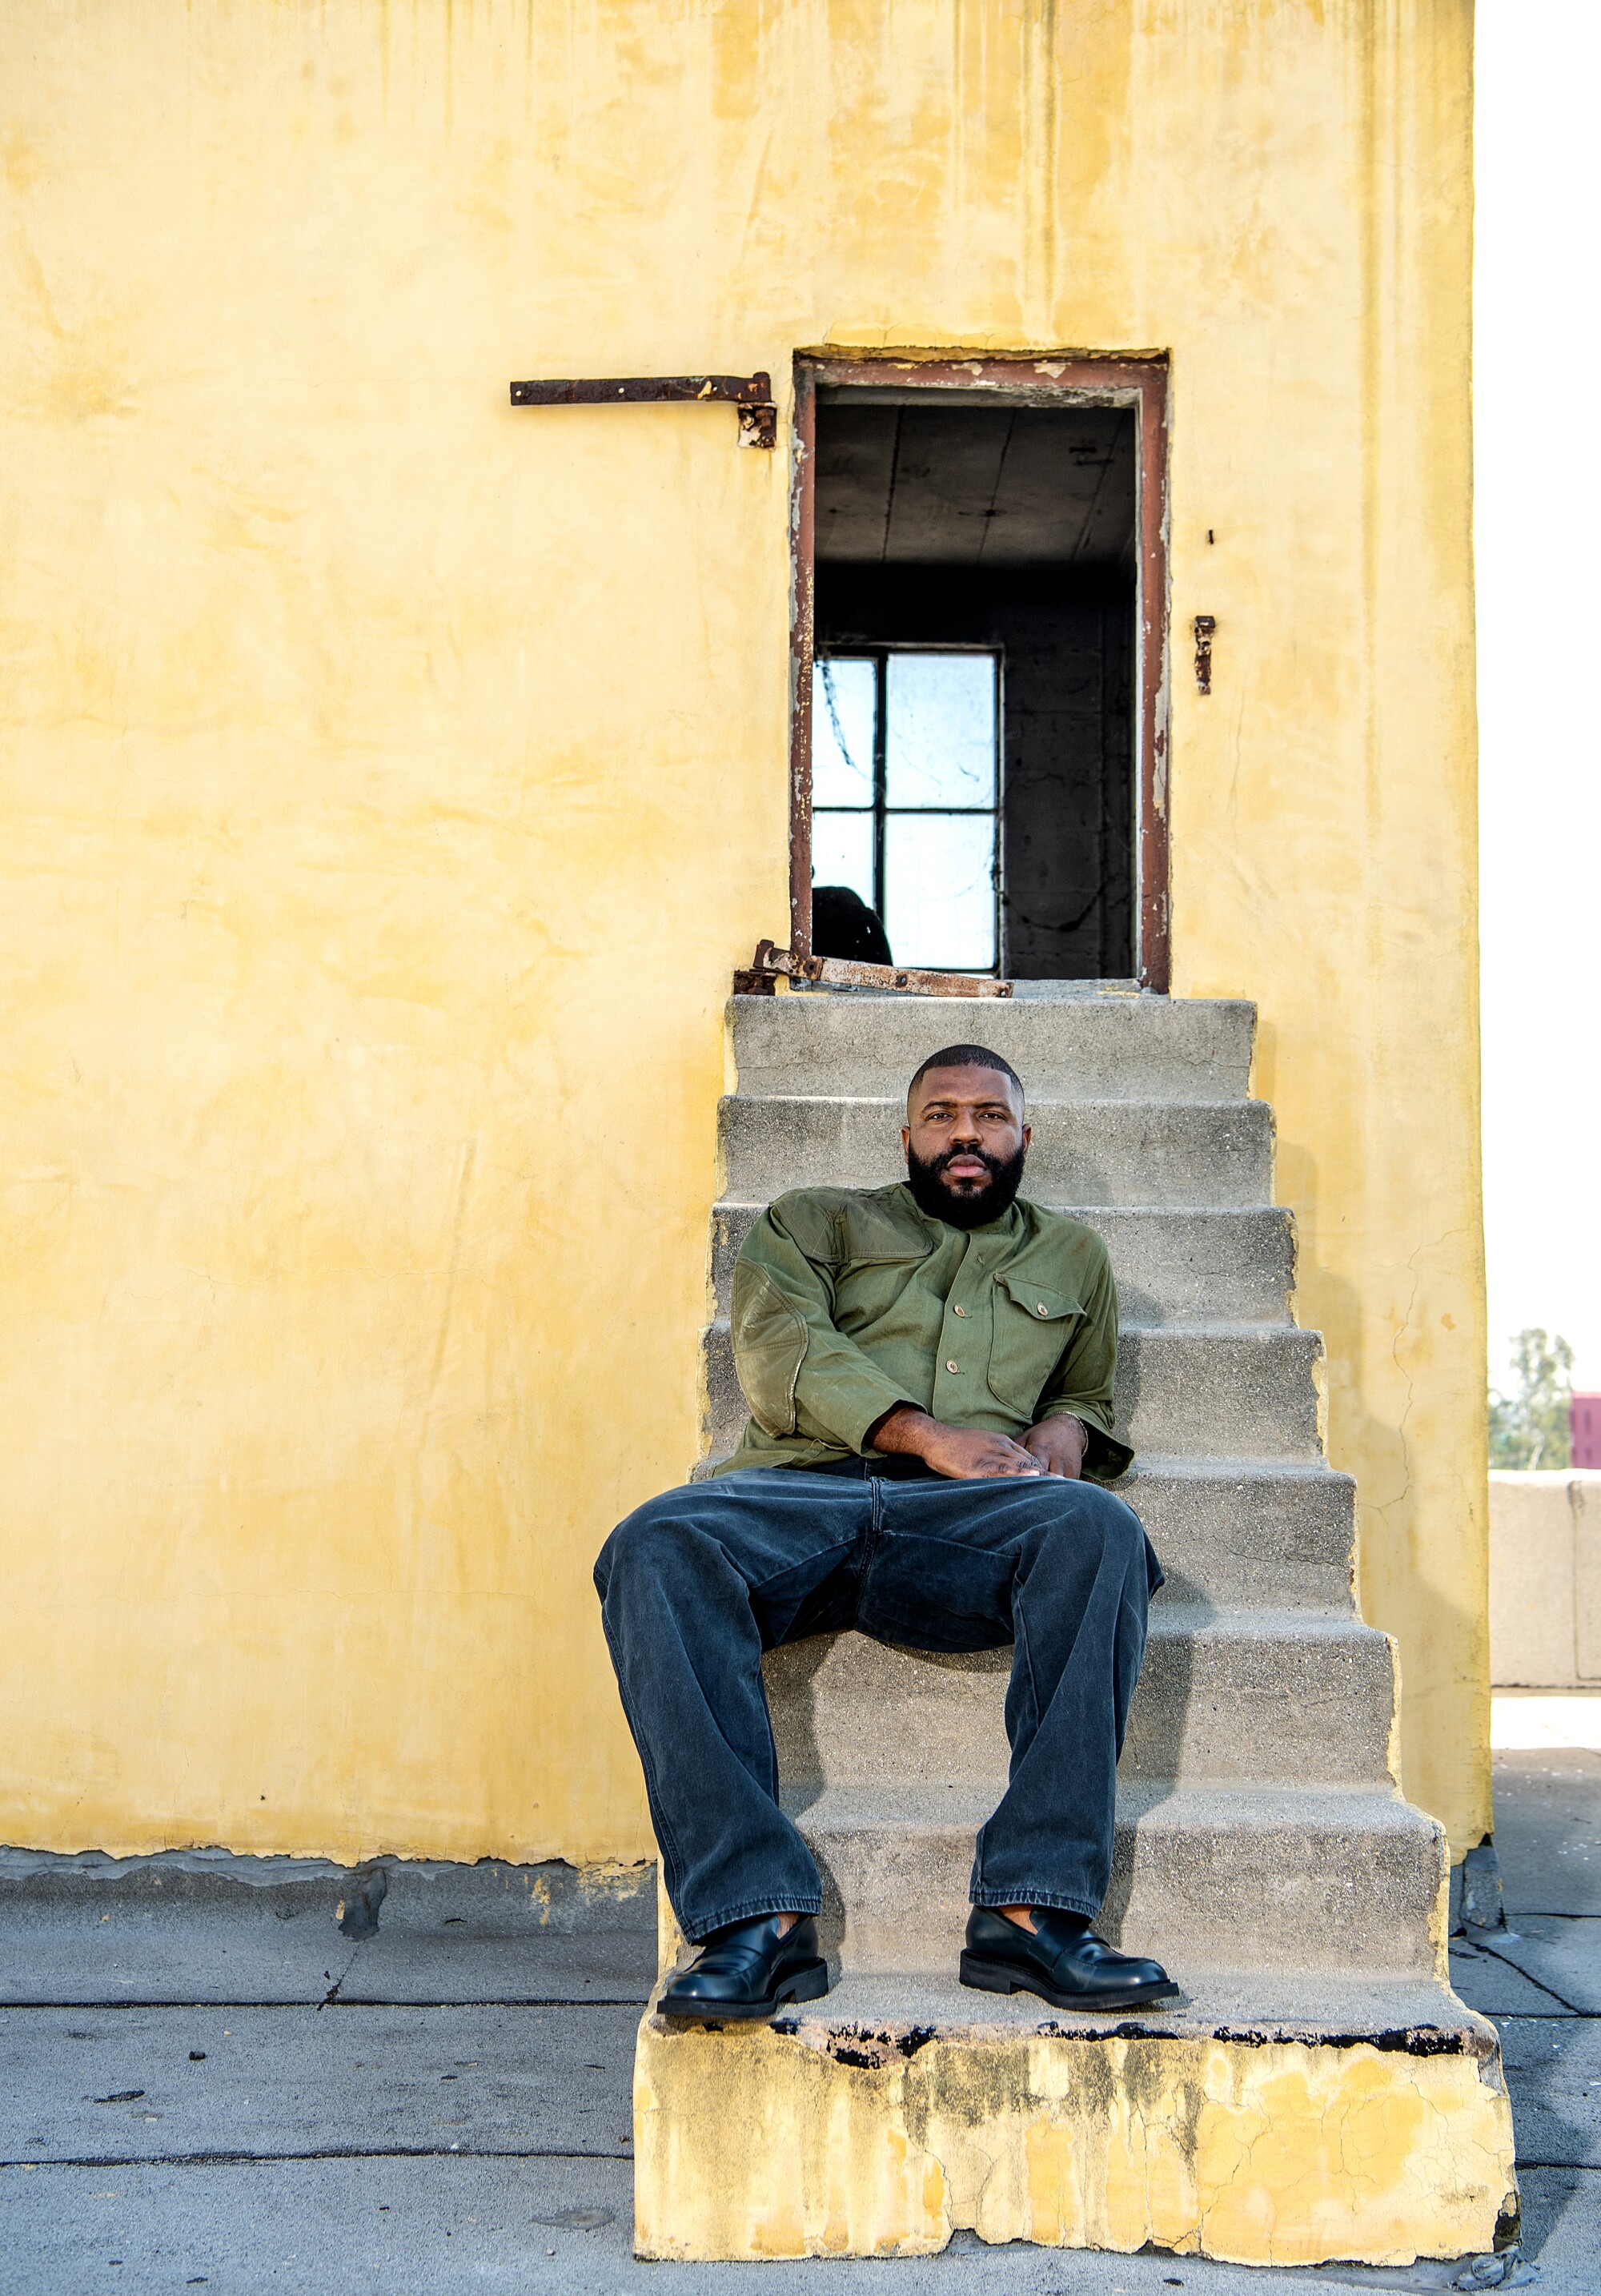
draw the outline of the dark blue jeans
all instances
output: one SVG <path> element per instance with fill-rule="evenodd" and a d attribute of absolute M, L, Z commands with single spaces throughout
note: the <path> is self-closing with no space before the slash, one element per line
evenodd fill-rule
<path fill-rule="evenodd" d="M 759 1661 L 765 1650 L 812 1635 L 853 1628 L 883 1643 L 947 1653 L 1014 1645 L 1005 1718 L 1012 1751 L 1008 1790 L 978 1836 L 971 1892 L 973 1902 L 1098 1912 L 1111 1874 L 1116 1764 L 1144 1649 L 1148 1600 L 1163 1578 L 1138 1519 L 1124 1502 L 1096 1485 L 1049 1477 L 956 1481 L 926 1474 L 889 1476 L 852 1460 L 842 1471 L 751 1470 L 669 1491 L 631 1513 L 607 1540 L 594 1574 L 624 1707 L 642 1762 L 669 1895 L 685 1934 L 694 1942 L 725 1923 L 778 1911 L 817 1912 L 820 1875 L 801 1836 L 778 1806 L 776 1762 Z"/>

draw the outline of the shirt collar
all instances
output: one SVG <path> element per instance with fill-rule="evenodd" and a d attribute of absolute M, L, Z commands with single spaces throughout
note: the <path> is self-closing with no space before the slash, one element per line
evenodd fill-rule
<path fill-rule="evenodd" d="M 939 1243 L 955 1239 L 981 1245 L 1005 1244 L 1016 1241 L 1022 1230 L 1022 1218 L 1017 1198 L 998 1218 L 974 1229 L 962 1229 L 923 1210 L 907 1183 L 901 1183 L 899 1189 L 907 1206 Z"/>

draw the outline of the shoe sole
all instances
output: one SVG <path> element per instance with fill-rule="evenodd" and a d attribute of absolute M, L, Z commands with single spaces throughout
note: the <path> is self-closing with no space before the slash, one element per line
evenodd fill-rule
<path fill-rule="evenodd" d="M 771 2020 L 784 2005 L 811 2001 L 825 1997 L 830 1988 L 826 1963 L 820 1958 L 799 1970 L 778 1987 L 774 1996 L 762 2002 L 726 2004 L 697 2003 L 692 2005 L 677 2004 L 665 1995 L 659 2005 L 659 2014 L 694 2021 L 716 2022 Z"/>
<path fill-rule="evenodd" d="M 959 1961 L 960 1983 L 971 1988 L 1007 1995 L 1021 1991 L 1033 1994 L 1058 2007 L 1092 2013 L 1108 2010 L 1161 2005 L 1178 1998 L 1180 1988 L 1170 1979 L 1159 1986 L 1130 1988 L 1089 1996 L 1053 1990 L 1041 1979 L 1020 1973 L 1013 1965 L 992 1962 L 965 1951 Z"/>

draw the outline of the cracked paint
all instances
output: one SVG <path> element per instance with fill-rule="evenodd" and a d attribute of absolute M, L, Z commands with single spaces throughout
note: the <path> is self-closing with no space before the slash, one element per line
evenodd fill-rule
<path fill-rule="evenodd" d="M 1400 2032 L 1338 2040 L 1244 2034 L 936 2032 L 908 2053 L 891 2032 L 836 2035 L 817 2023 L 738 2031 L 670 2024 L 648 2011 L 639 2030 L 635 2093 L 636 2252 L 686 2259 L 935 2253 L 965 2226 L 984 2240 L 1132 2251 L 1146 2243 L 1225 2261 L 1288 2266 L 1349 2258 L 1387 2266 L 1490 2249 L 1499 2220 L 1516 2210 L 1511 2120 L 1503 2086 L 1481 2077 L 1495 2044 L 1476 2032 Z"/>

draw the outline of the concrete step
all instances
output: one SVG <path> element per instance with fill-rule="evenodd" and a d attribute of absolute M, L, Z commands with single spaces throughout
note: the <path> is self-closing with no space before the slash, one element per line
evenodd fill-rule
<path fill-rule="evenodd" d="M 943 1970 L 911 1976 L 849 1969 L 825 1999 L 783 2012 L 772 2027 L 708 2029 L 648 2012 L 636 2054 L 636 2247 L 643 2257 L 752 2259 L 772 2272 L 774 2257 L 929 2257 L 966 2230 L 970 2254 L 929 2268 L 907 2260 L 899 2273 L 991 2287 L 1010 2259 L 1019 2287 L 1159 2288 L 1160 2282 L 1244 2289 L 1244 2266 L 1332 2265 L 1335 2282 L 1364 2279 L 1344 2259 L 1378 2267 L 1482 2256 L 1515 2229 L 1518 2206 L 1512 2126 L 1494 2026 L 1464 2008 L 1437 1974 L 1174 1956 L 1181 1996 L 1162 2008 L 1089 2014 L 958 1986 L 950 1949 Z M 1417 2288 L 1446 2284 L 1457 2265 L 1366 2276 Z M 686 2192 L 701 2207 L 686 2232 Z"/>
<path fill-rule="evenodd" d="M 1295 1327 L 1244 1326 L 1124 1328 L 1121 1338 L 1115 1399 L 1118 1429 L 1137 1453 L 1315 1463 L 1322 1458 L 1317 1379 L 1323 1352 L 1319 1335 Z M 721 1453 L 736 1442 L 749 1414 L 736 1379 L 728 1324 L 721 1317 L 708 1327 L 703 1340 L 708 1398 L 707 1448 Z"/>
<path fill-rule="evenodd" d="M 777 2030 L 840 2043 L 851 2065 L 892 2064 L 938 2038 L 983 2043 L 1004 2038 L 1065 2034 L 1085 2040 L 1103 2032 L 1126 2038 L 1226 2038 L 1264 2046 L 1305 2040 L 1319 2046 L 1365 2041 L 1387 2054 L 1400 2051 L 1424 2056 L 1459 2054 L 1491 2064 L 1498 2050 L 1495 2029 L 1433 1977 L 1310 1967 L 1308 1972 L 1188 1962 L 1184 1969 L 1180 1998 L 1162 2010 L 1063 2013 L 1033 1995 L 993 1996 L 961 1986 L 953 1968 L 912 1976 L 845 1969 L 824 1999 L 784 2010 Z M 659 2021 L 663 2032 L 692 2030 Z"/>
<path fill-rule="evenodd" d="M 1204 1603 L 1221 1610 L 1277 1609 L 1352 1614 L 1356 1491 L 1353 1480 L 1319 1464 L 1146 1456 L 1114 1488 L 1142 1517 L 1170 1582 L 1160 1599 Z M 696 1480 L 727 1455 L 713 1452 L 696 1472 Z"/>
<path fill-rule="evenodd" d="M 1395 1675 L 1389 1639 L 1351 1617 L 1319 1618 L 1303 1611 L 1218 1614 L 1159 1600 L 1151 1611 L 1150 1631 L 1119 1771 L 1122 1784 L 1164 1781 L 1389 1786 Z M 1009 1757 L 1003 1708 L 1012 1660 L 1011 1648 L 955 1656 L 888 1646 L 852 1632 L 809 1638 L 767 1654 L 763 1666 L 781 1774 L 789 1793 L 969 1786 L 990 1804 L 1006 1790 Z"/>
<path fill-rule="evenodd" d="M 1204 1603 L 1221 1610 L 1306 1610 L 1350 1614 L 1354 1611 L 1355 1481 L 1322 1465 L 1165 1457 L 1146 1455 L 1115 1488 L 1141 1517 L 1170 1582 L 1158 1601 Z"/>
<path fill-rule="evenodd" d="M 1319 1392 L 1324 1350 L 1320 1333 L 1292 1327 L 1221 1326 L 1124 1329 L 1121 1336 L 1115 1394 L 1116 1424 L 1137 1454 L 1321 1462 L 1323 1455 Z"/>
<path fill-rule="evenodd" d="M 1118 1285 L 1121 1314 L 1130 1325 L 1206 1322 L 1282 1324 L 1290 1322 L 1295 1259 L 1293 1216 L 1277 1207 L 1178 1209 L 1168 1207 L 1089 1208 L 1052 1202 L 1048 1208 L 1068 1212 L 1102 1236 L 1109 1250 Z M 727 1313 L 734 1262 L 763 1205 L 727 1200 L 714 1207 L 712 1218 L 712 1275 L 718 1312 Z"/>
<path fill-rule="evenodd" d="M 855 1090 L 902 1102 L 912 1073 L 930 1054 L 955 1042 L 979 1042 L 1006 1056 L 1023 1079 L 1030 1098 L 1235 1100 L 1248 1094 L 1255 1009 L 1244 1002 L 1071 995 L 1004 1001 L 805 994 L 768 997 L 735 997 L 728 1008 L 741 1094 L 831 1095 L 848 1075 Z"/>
<path fill-rule="evenodd" d="M 1198 1787 L 1129 1789 L 1120 1792 L 1112 1885 L 1096 1928 L 1125 1949 L 1156 1955 L 1184 1986 L 1193 1972 L 1247 1959 L 1259 1971 L 1327 1971 L 1428 1979 L 1436 1972 L 1433 1927 L 1447 1870 L 1442 1831 L 1392 1791 Z M 853 1974 L 911 1977 L 951 1972 L 967 1916 L 974 1836 L 990 1810 L 990 1799 L 966 1783 L 883 1791 L 833 1788 L 789 1806 L 824 1874 L 823 1944 Z"/>
<path fill-rule="evenodd" d="M 1263 1207 L 1272 1203 L 1273 1115 L 1266 1103 L 1250 1101 L 1041 1100 L 1030 1103 L 1033 1140 L 1028 1164 L 1029 1192 L 1044 1201 L 1105 1206 Z M 786 1190 L 814 1185 L 876 1186 L 903 1179 L 902 1102 L 887 1098 L 754 1096 L 742 1094 L 721 1103 L 720 1131 L 727 1197 L 764 1202 Z"/>

